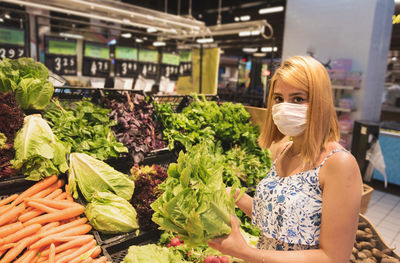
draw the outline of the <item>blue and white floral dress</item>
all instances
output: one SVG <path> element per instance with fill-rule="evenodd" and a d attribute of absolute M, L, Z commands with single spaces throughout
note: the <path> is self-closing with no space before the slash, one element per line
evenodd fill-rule
<path fill-rule="evenodd" d="M 347 151 L 344 149 L 336 149 L 329 154 L 318 167 L 286 177 L 280 177 L 276 170 L 276 162 L 281 154 L 286 148 L 280 153 L 273 163 L 267 176 L 258 184 L 253 201 L 252 218 L 252 224 L 257 225 L 261 231 L 257 246 L 259 249 L 276 250 L 302 250 L 319 248 L 319 240 L 322 206 L 322 191 L 319 180 L 319 173 L 320 169 L 328 158 L 337 151 Z"/>

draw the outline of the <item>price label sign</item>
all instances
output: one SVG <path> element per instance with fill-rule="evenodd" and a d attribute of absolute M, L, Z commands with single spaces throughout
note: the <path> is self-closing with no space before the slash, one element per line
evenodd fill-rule
<path fill-rule="evenodd" d="M 83 60 L 82 74 L 86 76 L 95 77 L 102 77 L 104 78 L 109 76 L 110 70 L 110 50 L 108 46 L 102 44 L 85 42 L 84 46 L 83 55 L 84 55 Z"/>
<path fill-rule="evenodd" d="M 187 76 L 192 75 L 192 52 L 190 51 L 183 51 L 179 53 L 180 60 L 179 69 L 179 75 L 182 76 Z"/>
<path fill-rule="evenodd" d="M 152 50 L 140 49 L 138 58 L 139 60 L 139 74 L 148 79 L 156 79 L 157 77 L 157 72 L 159 71 L 158 58 L 158 51 L 156 50 Z"/>
<path fill-rule="evenodd" d="M 28 56 L 26 47 L 25 46 L 25 34 L 24 30 L 8 28 L 6 27 L 0 27 L 0 59 L 6 58 L 15 59 Z"/>
<path fill-rule="evenodd" d="M 50 70 L 59 75 L 77 75 L 77 54 L 76 47 L 77 45 L 76 40 L 66 40 L 61 38 L 45 37 L 45 64 Z"/>
<path fill-rule="evenodd" d="M 179 67 L 180 57 L 178 54 L 168 53 L 163 53 L 162 55 L 161 64 L 162 62 L 161 69 L 161 75 L 168 78 L 172 80 L 177 80 L 179 73 Z"/>
<path fill-rule="evenodd" d="M 139 64 L 137 61 L 138 59 L 138 51 L 136 48 L 117 46 L 115 48 L 115 64 L 114 71 L 116 76 L 120 77 L 124 77 L 128 78 L 133 77 L 137 77 L 140 71 Z"/>

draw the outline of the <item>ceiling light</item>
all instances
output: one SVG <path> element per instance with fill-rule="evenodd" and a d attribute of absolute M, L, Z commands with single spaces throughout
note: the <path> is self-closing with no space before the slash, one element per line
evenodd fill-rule
<path fill-rule="evenodd" d="M 248 21 L 252 18 L 248 15 L 244 15 L 246 16 L 241 16 L 240 19 L 242 21 Z"/>
<path fill-rule="evenodd" d="M 147 37 L 143 37 L 143 40 L 148 40 L 148 38 Z"/>
<path fill-rule="evenodd" d="M 258 48 L 243 48 L 242 50 L 243 52 L 252 53 L 257 52 Z"/>
<path fill-rule="evenodd" d="M 4 19 L 2 18 L 0 18 L 0 22 L 4 22 Z"/>
<path fill-rule="evenodd" d="M 116 39 L 113 39 L 106 44 L 108 45 L 116 45 L 117 42 Z"/>
<path fill-rule="evenodd" d="M 240 18 L 239 17 L 235 17 L 234 20 L 235 22 L 239 22 L 240 20 Z"/>
<path fill-rule="evenodd" d="M 124 33 L 120 35 L 124 38 L 131 38 L 132 36 L 132 34 L 130 33 Z"/>
<path fill-rule="evenodd" d="M 82 35 L 69 33 L 62 32 L 58 34 L 60 35 L 60 36 L 69 38 L 82 39 L 84 38 Z"/>
<path fill-rule="evenodd" d="M 239 36 L 241 37 L 250 36 L 251 34 L 251 32 L 249 31 L 241 31 L 243 32 L 239 32 Z"/>
<path fill-rule="evenodd" d="M 258 57 L 263 57 L 267 54 L 262 52 L 261 52 L 260 52 L 253 53 L 253 56 Z"/>
<path fill-rule="evenodd" d="M 135 39 L 136 43 L 143 43 L 143 40 L 138 38 Z"/>
<path fill-rule="evenodd" d="M 149 33 L 153 33 L 158 31 L 154 28 L 153 27 L 149 27 L 148 29 L 147 27 L 147 32 Z"/>
<path fill-rule="evenodd" d="M 277 7 L 273 7 L 267 8 L 259 9 L 259 14 L 265 14 L 272 13 L 281 12 L 285 9 L 284 8 L 283 6 L 275 6 Z"/>
<path fill-rule="evenodd" d="M 200 38 L 202 39 L 197 39 L 196 42 L 199 43 L 203 44 L 206 43 L 212 43 L 214 41 L 213 38 Z"/>
<path fill-rule="evenodd" d="M 262 47 L 261 50 L 263 52 L 272 52 L 273 51 L 275 52 L 279 49 L 276 47 Z"/>
<path fill-rule="evenodd" d="M 251 31 L 251 35 L 260 35 L 260 31 L 258 30 L 254 30 L 256 31 Z"/>
<path fill-rule="evenodd" d="M 153 46 L 159 47 L 160 46 L 164 46 L 167 44 L 165 42 L 161 41 L 155 41 L 154 43 L 153 41 Z"/>
<path fill-rule="evenodd" d="M 6 19 L 10 19 L 11 18 L 9 14 L 5 14 L 4 16 Z"/>

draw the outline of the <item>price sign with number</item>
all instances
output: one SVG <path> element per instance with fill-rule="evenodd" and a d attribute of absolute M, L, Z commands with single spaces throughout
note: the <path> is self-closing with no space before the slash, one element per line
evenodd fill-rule
<path fill-rule="evenodd" d="M 62 75 L 77 75 L 77 56 L 76 47 L 77 45 L 76 40 L 68 40 L 60 38 L 50 37 L 45 37 L 45 65 L 52 71 L 57 74 Z"/>
<path fill-rule="evenodd" d="M 137 77 L 140 71 L 139 64 L 137 61 L 138 57 L 138 51 L 136 48 L 117 46 L 115 48 L 115 64 L 114 68 L 115 76 L 129 78 Z"/>
<path fill-rule="evenodd" d="M 27 51 L 25 44 L 25 33 L 23 30 L 4 27 L 0 27 L 0 59 L 6 58 L 15 59 L 28 56 Z"/>
<path fill-rule="evenodd" d="M 192 52 L 190 51 L 183 51 L 178 55 L 180 55 L 179 74 L 181 76 L 187 76 L 192 74 Z"/>
<path fill-rule="evenodd" d="M 105 45 L 99 43 L 95 43 L 85 42 L 84 46 L 83 55 L 84 55 L 83 59 L 82 74 L 86 76 L 95 77 L 102 77 L 104 78 L 109 76 L 111 63 L 109 59 L 110 53 L 109 47 Z"/>
<path fill-rule="evenodd" d="M 179 73 L 179 66 L 180 58 L 178 54 L 168 53 L 163 53 L 162 55 L 161 64 L 162 62 L 161 69 L 161 75 L 168 78 L 172 80 L 177 80 Z"/>

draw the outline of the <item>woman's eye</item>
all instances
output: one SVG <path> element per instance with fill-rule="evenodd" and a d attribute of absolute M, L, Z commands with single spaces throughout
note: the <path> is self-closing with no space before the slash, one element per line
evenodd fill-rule
<path fill-rule="evenodd" d="M 274 100 L 276 103 L 280 103 L 284 101 L 283 100 L 281 97 L 275 97 Z"/>
<path fill-rule="evenodd" d="M 306 100 L 300 97 L 295 97 L 294 100 L 295 103 L 301 103 L 305 101 Z"/>

